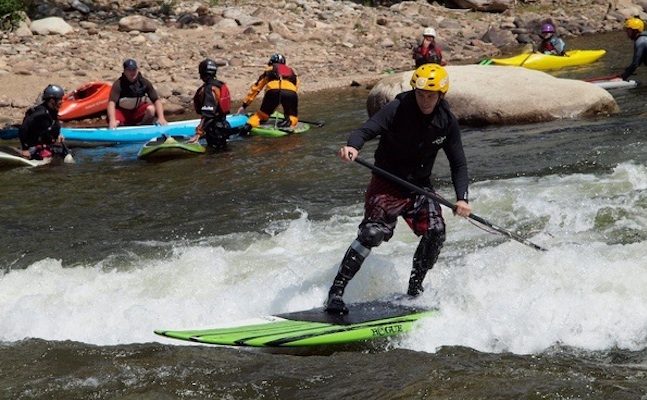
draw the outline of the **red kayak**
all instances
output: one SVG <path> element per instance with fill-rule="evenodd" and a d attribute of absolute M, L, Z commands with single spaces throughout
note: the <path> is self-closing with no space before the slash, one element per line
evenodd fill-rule
<path fill-rule="evenodd" d="M 65 121 L 77 119 L 82 119 L 97 114 L 106 112 L 112 84 L 104 82 L 90 82 L 80 86 L 75 90 L 65 95 L 58 114 L 60 120 Z"/>

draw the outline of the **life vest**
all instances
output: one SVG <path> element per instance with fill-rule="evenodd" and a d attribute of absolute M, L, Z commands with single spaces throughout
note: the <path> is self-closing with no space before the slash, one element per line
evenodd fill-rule
<path fill-rule="evenodd" d="M 44 103 L 30 108 L 26 112 L 23 122 L 19 128 L 19 134 L 20 140 L 25 150 L 29 147 L 39 144 L 50 145 L 54 143 L 58 138 L 60 134 L 60 123 L 56 117 L 57 111 L 50 110 Z"/>
<path fill-rule="evenodd" d="M 297 84 L 297 79 L 296 75 L 292 69 L 286 65 L 277 63 L 273 65 L 273 69 L 269 72 L 270 77 L 274 80 L 286 80 L 290 82 L 295 85 Z"/>
<path fill-rule="evenodd" d="M 227 85 L 223 82 L 214 79 L 205 83 L 198 91 L 194 100 L 194 106 L 196 113 L 213 118 L 216 117 L 224 117 L 231 112 L 231 96 Z"/>
<path fill-rule="evenodd" d="M 123 74 L 120 78 L 120 89 L 119 99 L 116 104 L 120 108 L 128 110 L 137 109 L 142 102 L 146 101 L 147 95 L 147 88 L 140 72 L 134 82 L 130 82 Z"/>

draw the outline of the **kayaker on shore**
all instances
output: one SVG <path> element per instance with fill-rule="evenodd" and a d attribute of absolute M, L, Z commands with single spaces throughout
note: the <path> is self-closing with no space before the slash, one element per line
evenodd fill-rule
<path fill-rule="evenodd" d="M 468 171 L 458 123 L 444 97 L 449 88 L 449 75 L 442 66 L 435 64 L 424 64 L 413 73 L 410 83 L 413 89 L 398 95 L 359 128 L 351 132 L 347 144 L 340 149 L 339 154 L 344 161 L 353 161 L 368 140 L 380 137 L 375 156 L 375 166 L 411 183 L 433 192 L 431 181 L 432 169 L 439 151 L 443 150 L 449 162 L 455 193 L 457 198 L 455 214 L 467 218 L 471 212 L 471 207 L 468 203 Z M 427 273 L 435 264 L 445 240 L 445 225 L 440 206 L 438 202 L 401 186 L 377 174 L 373 174 L 366 193 L 364 218 L 360 224 L 358 235 L 346 252 L 331 286 L 325 306 L 327 313 L 344 314 L 349 311 L 343 300 L 345 289 L 373 248 L 392 238 L 398 216 L 402 216 L 416 236 L 422 237 L 413 257 L 413 265 L 406 294 L 416 297 L 423 291 L 422 283 Z"/>
<path fill-rule="evenodd" d="M 634 73 L 641 63 L 647 64 L 647 32 L 644 32 L 644 23 L 640 18 L 634 17 L 626 20 L 624 28 L 627 37 L 634 42 L 633 58 L 631 63 L 619 77 L 626 81 Z"/>
<path fill-rule="evenodd" d="M 564 56 L 566 46 L 564 41 L 557 35 L 555 26 L 550 23 L 546 23 L 541 26 L 541 35 L 540 35 L 542 39 L 538 47 L 537 53 L 552 55 Z"/>
<path fill-rule="evenodd" d="M 60 133 L 60 124 L 58 116 L 58 111 L 62 103 L 64 95 L 64 91 L 60 86 L 50 84 L 44 90 L 42 96 L 42 103 L 34 107 L 29 108 L 26 112 L 22 123 L 19 129 L 19 136 L 21 144 L 22 156 L 29 159 L 40 160 L 52 157 L 54 151 L 53 145 L 57 143 L 63 143 L 64 138 Z"/>
<path fill-rule="evenodd" d="M 424 64 L 431 63 L 438 64 L 443 66 L 447 64 L 442 60 L 442 49 L 435 43 L 436 34 L 436 30 L 431 27 L 424 28 L 423 35 L 422 33 L 423 38 L 421 42 L 413 51 L 412 57 L 415 61 L 416 68 Z"/>
<path fill-rule="evenodd" d="M 297 126 L 298 122 L 298 100 L 299 78 L 293 69 L 286 65 L 286 58 L 281 54 L 275 53 L 270 58 L 266 69 L 252 86 L 242 105 L 238 110 L 238 114 L 243 113 L 261 91 L 265 87 L 265 92 L 260 109 L 247 120 L 247 131 L 252 128 L 258 126 L 269 119 L 271 114 L 281 105 L 284 113 L 284 121 L 278 125 L 284 128 L 293 128 Z"/>
<path fill-rule="evenodd" d="M 208 145 L 218 150 L 224 150 L 227 146 L 227 140 L 231 128 L 226 120 L 226 116 L 230 111 L 231 99 L 229 90 L 226 84 L 216 78 L 217 70 L 217 66 L 216 62 L 210 59 L 205 59 L 199 65 L 198 69 L 200 78 L 204 83 L 196 92 L 193 98 L 193 103 L 195 112 L 202 117 L 196 129 L 195 134 L 188 142 L 197 142 L 201 137 L 205 137 Z"/>
<path fill-rule="evenodd" d="M 126 59 L 123 64 L 123 72 L 120 78 L 113 83 L 107 108 L 107 116 L 109 128 L 115 128 L 118 126 L 124 126 L 144 124 L 152 124 L 157 116 L 157 123 L 164 125 L 168 124 L 165 118 L 162 103 L 152 83 L 139 72 L 137 62 L 133 59 Z"/>

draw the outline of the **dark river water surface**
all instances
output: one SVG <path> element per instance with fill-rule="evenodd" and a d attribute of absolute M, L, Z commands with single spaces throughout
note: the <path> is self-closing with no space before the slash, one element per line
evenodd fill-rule
<path fill-rule="evenodd" d="M 342 255 L 355 236 L 370 171 L 357 163 L 344 164 L 335 156 L 350 130 L 365 121 L 366 88 L 351 88 L 301 96 L 301 119 L 326 122 L 304 134 L 270 139 L 254 137 L 230 143 L 230 152 L 162 162 L 138 161 L 138 146 L 74 148 L 77 163 L 2 170 L 0 179 L 0 399 L 647 399 L 647 132 L 647 85 L 635 89 L 611 92 L 622 110 L 618 115 L 519 126 L 462 128 L 471 177 L 471 201 L 474 213 L 550 249 L 545 253 L 484 231 L 447 212 L 447 243 L 416 304 L 439 309 L 439 316 L 421 320 L 410 333 L 385 341 L 332 347 L 266 351 L 195 345 L 156 336 L 153 329 L 186 329 L 321 306 Z M 405 291 L 417 240 L 402 222 L 392 240 L 375 249 L 347 290 L 347 301 L 366 301 Z M 609 53 L 595 64 L 553 74 L 562 77 L 582 79 L 621 71 L 631 60 L 631 43 L 620 32 L 566 40 L 570 48 L 606 48 Z M 447 162 L 441 155 L 434 171 L 438 192 L 452 199 Z M 370 143 L 360 155 L 370 161 L 376 143 Z M 647 82 L 647 68 L 640 67 L 637 78 Z M 542 93 L 528 93 L 541 103 Z"/>

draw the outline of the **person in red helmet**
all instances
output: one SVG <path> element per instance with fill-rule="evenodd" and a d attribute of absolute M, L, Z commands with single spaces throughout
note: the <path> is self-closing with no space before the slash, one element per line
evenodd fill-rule
<path fill-rule="evenodd" d="M 538 52 L 544 54 L 563 56 L 565 53 L 565 43 L 557 34 L 556 29 L 554 25 L 550 23 L 546 23 L 541 26 L 541 41 L 538 47 Z"/>
<path fill-rule="evenodd" d="M 467 218 L 472 211 L 468 201 L 468 170 L 458 122 L 444 97 L 449 88 L 449 75 L 442 66 L 435 64 L 425 64 L 416 69 L 411 79 L 412 90 L 399 94 L 359 128 L 352 131 L 345 146 L 341 147 L 339 154 L 344 161 L 354 160 L 366 142 L 379 136 L 374 165 L 416 186 L 423 187 L 432 192 L 431 174 L 438 152 L 442 149 L 448 159 L 457 200 L 455 204 L 455 214 Z M 326 312 L 333 314 L 346 314 L 349 310 L 342 299 L 345 289 L 373 248 L 390 239 L 393 235 L 397 220 L 401 216 L 407 223 L 416 236 L 421 238 L 413 257 L 413 267 L 410 275 L 407 294 L 414 297 L 423 292 L 423 282 L 427 273 L 436 263 L 445 239 L 445 225 L 439 203 L 423 195 L 418 194 L 374 173 L 365 194 L 364 217 L 359 226 L 357 238 L 353 241 L 345 253 L 324 304 Z"/>
<path fill-rule="evenodd" d="M 299 78 L 293 69 L 286 65 L 286 58 L 281 54 L 275 52 L 270 58 L 266 69 L 252 86 L 242 105 L 239 109 L 238 114 L 243 113 L 247 107 L 251 104 L 259 93 L 265 88 L 265 94 L 260 109 L 248 119 L 246 127 L 243 131 L 256 127 L 269 119 L 271 114 L 276 110 L 279 105 L 283 106 L 284 115 L 284 121 L 278 125 L 284 128 L 293 128 L 297 126 L 298 122 L 298 98 Z"/>

